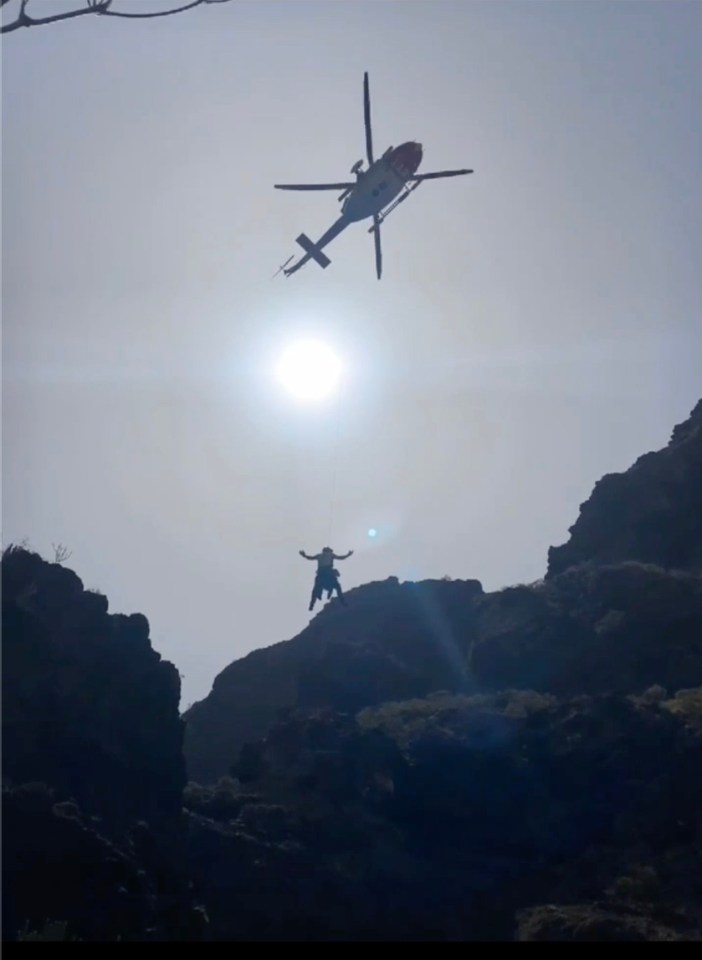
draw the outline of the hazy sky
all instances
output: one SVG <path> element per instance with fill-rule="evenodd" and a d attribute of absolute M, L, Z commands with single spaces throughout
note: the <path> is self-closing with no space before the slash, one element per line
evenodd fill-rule
<path fill-rule="evenodd" d="M 541 2 L 234 0 L 168 18 L 142 22 L 91 17 L 16 32 L 3 38 L 2 142 L 3 392 L 3 543 L 24 539 L 46 556 L 57 542 L 73 551 L 67 565 L 109 598 L 111 611 L 148 615 L 154 647 L 183 673 L 183 706 L 206 695 L 217 671 L 249 651 L 293 636 L 305 626 L 313 569 L 296 551 L 356 550 L 342 569 L 345 588 L 387 576 L 475 578 L 489 590 L 543 576 L 548 546 L 562 543 L 596 480 L 663 445 L 702 394 L 701 2 Z M 362 75 L 370 74 L 376 153 L 411 138 L 424 144 L 423 169 L 472 166 L 474 176 L 425 184 L 383 226 L 384 278 L 377 282 L 367 224 L 357 225 L 331 244 L 327 271 L 313 263 L 291 278 L 270 279 L 302 230 L 316 240 L 337 215 L 336 195 L 275 192 L 274 182 L 348 179 L 350 165 L 363 156 Z M 335 404 L 300 407 L 282 392 L 271 371 L 285 345 L 308 333 L 328 340 L 347 365 L 345 384 Z"/>

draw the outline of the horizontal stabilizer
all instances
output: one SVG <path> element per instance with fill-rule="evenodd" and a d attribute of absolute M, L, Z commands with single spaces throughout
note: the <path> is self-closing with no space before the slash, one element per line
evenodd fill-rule
<path fill-rule="evenodd" d="M 303 233 L 296 238 L 296 242 L 302 247 L 309 256 L 313 259 L 323 268 L 328 267 L 331 262 L 329 258 Z"/>

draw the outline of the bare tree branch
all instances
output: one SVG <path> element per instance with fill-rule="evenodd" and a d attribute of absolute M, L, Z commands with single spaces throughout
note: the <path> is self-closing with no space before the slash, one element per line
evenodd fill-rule
<path fill-rule="evenodd" d="M 125 18 L 150 18 L 168 15 L 185 11 L 200 5 L 207 0 L 189 0 L 191 1 L 182 6 L 175 9 L 166 11 L 137 14 L 113 11 L 104 11 L 106 15 Z"/>
<path fill-rule="evenodd" d="M 26 13 L 29 0 L 21 0 L 19 12 L 16 19 L 7 24 L 3 24 L 0 31 L 3 34 L 12 32 L 22 27 L 44 25 L 75 18 L 89 14 L 134 19 L 141 19 L 163 17 L 193 9 L 202 5 L 229 2 L 229 0 L 191 0 L 175 8 L 147 13 L 129 13 L 110 9 L 113 0 L 85 0 L 87 6 L 37 19 L 31 17 Z M 0 8 L 4 7 L 11 0 L 0 0 Z"/>
<path fill-rule="evenodd" d="M 0 30 L 2 34 L 9 33 L 22 27 L 41 25 L 71 19 L 76 17 L 99 12 L 102 8 L 89 6 L 75 10 L 53 15 L 40 19 L 35 19 L 31 18 L 27 15 L 26 10 L 29 0 L 22 0 L 19 12 L 16 20 L 7 24 L 3 24 Z"/>
<path fill-rule="evenodd" d="M 54 563 L 62 564 L 68 560 L 73 553 L 64 545 L 60 543 L 56 544 L 51 543 L 54 550 Z"/>

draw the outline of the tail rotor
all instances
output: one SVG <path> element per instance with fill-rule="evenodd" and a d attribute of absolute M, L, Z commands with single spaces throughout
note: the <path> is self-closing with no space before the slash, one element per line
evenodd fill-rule
<path fill-rule="evenodd" d="M 294 254 L 293 254 L 281 265 L 271 279 L 276 278 L 280 273 L 284 271 L 287 266 L 294 258 Z"/>

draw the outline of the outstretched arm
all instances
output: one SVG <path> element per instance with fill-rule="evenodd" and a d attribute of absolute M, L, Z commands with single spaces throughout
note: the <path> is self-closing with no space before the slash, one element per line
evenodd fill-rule
<path fill-rule="evenodd" d="M 346 555 L 338 555 L 334 554 L 334 559 L 337 560 L 342 560 L 346 559 L 352 555 L 353 554 L 353 550 L 349 550 Z"/>
<path fill-rule="evenodd" d="M 317 555 L 311 556 L 306 554 L 304 550 L 300 550 L 299 553 L 302 557 L 308 560 L 315 560 L 319 559 Z"/>

